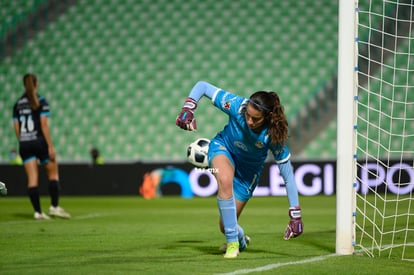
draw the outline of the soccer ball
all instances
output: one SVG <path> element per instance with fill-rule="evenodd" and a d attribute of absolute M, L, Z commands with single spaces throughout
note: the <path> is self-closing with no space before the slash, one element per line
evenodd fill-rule
<path fill-rule="evenodd" d="M 201 168 L 207 168 L 208 166 L 208 150 L 210 142 L 210 140 L 205 138 L 199 138 L 190 144 L 187 148 L 187 158 L 190 163 L 195 166 Z"/>
<path fill-rule="evenodd" d="M 7 190 L 6 185 L 2 182 L 0 182 L 0 195 L 4 195 L 3 196 L 7 195 Z"/>

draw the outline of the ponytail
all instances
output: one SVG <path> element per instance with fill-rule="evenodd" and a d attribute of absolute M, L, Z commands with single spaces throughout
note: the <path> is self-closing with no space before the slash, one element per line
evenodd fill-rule
<path fill-rule="evenodd" d="M 272 96 L 274 104 L 273 111 L 269 115 L 269 134 L 271 138 L 272 143 L 277 144 L 281 146 L 287 141 L 288 137 L 288 124 L 284 110 L 283 106 L 280 102 L 279 96 L 273 92 L 269 92 Z"/>
<path fill-rule="evenodd" d="M 23 82 L 25 89 L 25 93 L 29 100 L 30 105 L 33 110 L 37 110 L 40 106 L 39 100 L 36 93 L 37 84 L 37 80 L 35 75 L 33 74 L 25 74 L 23 78 Z"/>

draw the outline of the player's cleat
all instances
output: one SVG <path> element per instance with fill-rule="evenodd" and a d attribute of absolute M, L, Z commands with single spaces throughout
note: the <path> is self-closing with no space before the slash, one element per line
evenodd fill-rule
<path fill-rule="evenodd" d="M 245 250 L 250 243 L 250 239 L 251 240 L 249 236 L 245 235 L 244 237 L 244 241 L 240 242 L 239 245 L 239 251 L 241 252 Z"/>
<path fill-rule="evenodd" d="M 66 211 L 62 208 L 58 206 L 56 207 L 50 206 L 49 211 L 49 215 L 55 217 L 63 218 L 65 219 L 69 219 L 71 217 L 69 213 L 65 212 Z"/>
<path fill-rule="evenodd" d="M 239 252 L 241 252 L 245 250 L 250 243 L 251 240 L 249 236 L 245 235 L 244 238 L 244 243 L 239 242 Z M 220 245 L 219 251 L 224 252 L 222 253 L 226 252 L 227 248 L 227 243 L 224 243 L 221 247 Z"/>
<path fill-rule="evenodd" d="M 34 219 L 37 220 L 50 220 L 50 217 L 44 213 L 35 212 L 34 215 Z"/>
<path fill-rule="evenodd" d="M 227 243 L 226 253 L 224 254 L 224 258 L 236 258 L 239 254 L 239 242 L 237 241 L 235 242 L 233 242 Z"/>

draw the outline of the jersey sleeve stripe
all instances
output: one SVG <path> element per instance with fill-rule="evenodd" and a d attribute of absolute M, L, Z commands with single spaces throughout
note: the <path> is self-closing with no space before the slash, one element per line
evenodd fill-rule
<path fill-rule="evenodd" d="M 291 154 L 289 153 L 285 158 L 277 160 L 274 161 L 278 164 L 280 164 L 286 162 L 290 159 Z"/>
<path fill-rule="evenodd" d="M 216 89 L 213 94 L 211 98 L 211 100 L 214 104 L 215 100 L 215 99 L 218 93 L 221 89 Z"/>

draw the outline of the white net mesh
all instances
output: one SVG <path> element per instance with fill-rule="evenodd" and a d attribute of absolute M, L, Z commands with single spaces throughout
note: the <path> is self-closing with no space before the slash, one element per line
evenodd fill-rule
<path fill-rule="evenodd" d="M 406 260 L 414 260 L 414 214 L 411 208 L 413 204 L 414 172 L 413 167 L 414 145 L 414 34 L 413 21 L 414 0 L 406 0 L 380 1 L 376 0 L 361 0 L 358 4 L 358 68 L 357 129 L 357 151 L 358 161 L 357 168 L 356 227 L 355 246 L 371 256 L 397 257 Z"/>

